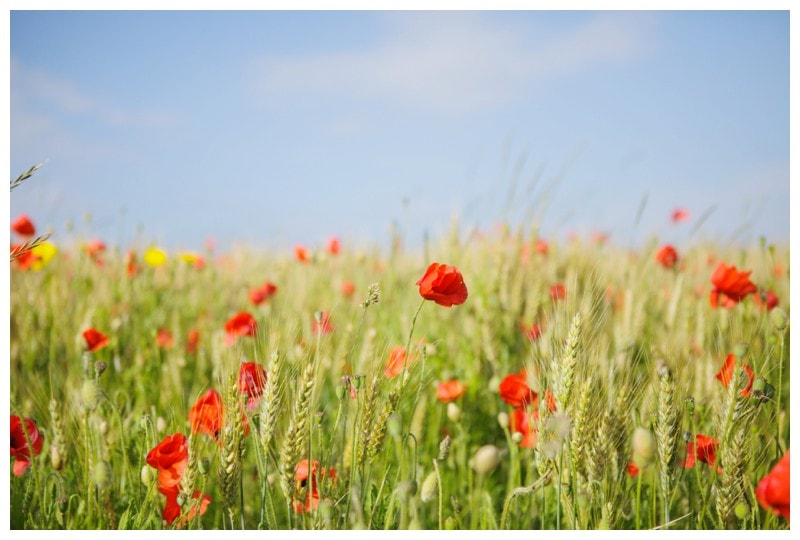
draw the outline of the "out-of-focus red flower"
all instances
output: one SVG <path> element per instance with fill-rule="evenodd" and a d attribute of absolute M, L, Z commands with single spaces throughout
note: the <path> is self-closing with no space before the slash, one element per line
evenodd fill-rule
<path fill-rule="evenodd" d="M 18 218 L 13 221 L 11 225 L 11 229 L 17 234 L 24 237 L 30 237 L 35 235 L 36 231 L 33 223 L 26 214 L 21 214 Z"/>
<path fill-rule="evenodd" d="M 547 412 L 552 414 L 557 411 L 557 405 L 555 397 L 548 387 L 545 391 L 545 403 Z"/>
<path fill-rule="evenodd" d="M 249 292 L 250 301 L 255 305 L 259 305 L 274 295 L 277 291 L 277 286 L 268 281 L 258 287 L 251 288 Z"/>
<path fill-rule="evenodd" d="M 320 496 L 318 483 L 323 480 L 326 476 L 333 481 L 336 477 L 336 472 L 334 468 L 330 468 L 327 472 L 323 469 L 319 471 L 319 461 L 312 461 L 310 473 L 309 468 L 308 459 L 304 459 L 297 464 L 295 470 L 295 485 L 297 493 L 306 490 L 305 502 L 298 500 L 293 501 L 293 510 L 297 513 L 301 513 L 308 512 L 317 508 L 320 500 Z M 311 479 L 310 486 L 308 480 L 310 476 Z"/>
<path fill-rule="evenodd" d="M 226 344 L 230 346 L 240 337 L 246 336 L 255 337 L 257 329 L 257 322 L 253 316 L 246 312 L 239 312 L 228 320 L 225 325 L 226 337 Z"/>
<path fill-rule="evenodd" d="M 758 288 L 748 279 L 751 272 L 738 271 L 735 266 L 728 266 L 724 263 L 720 262 L 711 277 L 711 281 L 714 286 L 710 296 L 710 303 L 713 308 L 717 308 L 720 304 L 725 308 L 732 308 L 748 295 L 756 292 Z"/>
<path fill-rule="evenodd" d="M 391 349 L 384 371 L 384 375 L 388 378 L 394 378 L 402 371 L 404 362 L 406 358 L 406 349 L 402 346 L 396 346 Z"/>
<path fill-rule="evenodd" d="M 352 281 L 346 280 L 341 283 L 340 290 L 344 296 L 349 297 L 353 295 L 355 291 L 356 287 Z"/>
<path fill-rule="evenodd" d="M 87 351 L 92 352 L 96 352 L 109 344 L 109 340 L 108 337 L 94 328 L 89 328 L 82 333 L 86 344 Z"/>
<path fill-rule="evenodd" d="M 784 270 L 783 266 L 779 263 L 775 263 L 775 264 L 773 268 L 773 275 L 778 278 L 782 277 L 784 273 Z"/>
<path fill-rule="evenodd" d="M 609 237 L 607 233 L 596 231 L 591 232 L 591 238 L 594 243 L 600 246 L 605 245 Z"/>
<path fill-rule="evenodd" d="M 17 255 L 15 261 L 19 270 L 24 271 L 28 270 L 38 259 L 30 248 L 21 252 L 23 245 L 21 244 L 10 245 L 10 253 L 13 255 Z"/>
<path fill-rule="evenodd" d="M 679 259 L 679 256 L 675 248 L 671 245 L 668 244 L 661 247 L 656 254 L 656 259 L 660 264 L 666 268 L 671 269 L 675 268 L 675 266 Z"/>
<path fill-rule="evenodd" d="M 538 323 L 534 323 L 530 328 L 526 328 L 523 323 L 522 327 L 522 331 L 527 338 L 531 341 L 537 341 L 541 336 L 543 332 L 542 327 Z"/>
<path fill-rule="evenodd" d="M 629 462 L 626 468 L 627 473 L 631 478 L 635 478 L 639 473 L 639 469 L 635 464 L 633 461 Z"/>
<path fill-rule="evenodd" d="M 535 423 L 539 421 L 539 415 L 538 410 L 529 411 L 524 407 L 516 407 L 513 412 L 510 419 L 511 421 L 510 427 L 512 433 L 520 433 L 524 436 L 520 443 L 520 447 L 527 448 L 535 448 L 538 441 L 538 430 Z"/>
<path fill-rule="evenodd" d="M 762 289 L 762 290 L 753 294 L 754 303 L 763 311 L 764 310 L 770 311 L 778 306 L 779 302 L 778 298 L 772 290 L 766 290 Z"/>
<path fill-rule="evenodd" d="M 311 261 L 310 254 L 307 248 L 299 245 L 294 247 L 295 257 L 299 262 L 305 263 L 309 263 Z"/>
<path fill-rule="evenodd" d="M 163 520 L 168 524 L 172 525 L 177 518 L 181 515 L 181 508 L 178 502 L 178 496 L 181 491 L 179 485 L 171 488 L 163 488 L 159 487 L 159 491 L 166 497 L 166 501 L 162 516 Z M 199 500 L 199 515 L 203 515 L 206 511 L 211 501 L 209 494 L 203 494 L 196 489 L 193 495 L 194 501 L 186 501 L 189 508 L 188 514 L 176 526 L 181 527 L 191 520 L 197 515 L 198 503 L 194 502 Z"/>
<path fill-rule="evenodd" d="M 267 374 L 265 368 L 259 364 L 252 362 L 243 362 L 240 367 L 238 382 L 239 391 L 247 396 L 247 410 L 253 410 L 258 404 L 263 393 L 265 385 L 267 381 Z"/>
<path fill-rule="evenodd" d="M 330 321 L 329 312 L 319 312 L 321 313 L 318 318 L 315 316 L 312 327 L 312 332 L 316 335 L 325 335 L 333 332 L 334 328 Z"/>
<path fill-rule="evenodd" d="M 216 440 L 218 440 L 219 433 L 222 427 L 223 417 L 223 406 L 220 394 L 215 389 L 209 389 L 206 393 L 201 396 L 190 409 L 189 418 L 192 432 L 197 434 L 206 433 Z"/>
<path fill-rule="evenodd" d="M 696 442 L 688 441 L 686 451 L 686 457 L 684 461 L 683 466 L 687 469 L 694 467 L 697 460 L 707 464 L 713 466 L 716 460 L 716 449 L 719 443 L 717 439 L 698 433 L 696 436 Z"/>
<path fill-rule="evenodd" d="M 504 378 L 499 385 L 499 391 L 501 399 L 513 407 L 523 407 L 531 404 L 535 408 L 538 402 L 538 395 L 528 386 L 526 374 L 524 368 L 519 374 L 511 374 Z"/>
<path fill-rule="evenodd" d="M 564 285 L 559 282 L 551 287 L 550 291 L 550 295 L 553 300 L 557 300 L 562 299 L 566 297 L 566 289 Z"/>
<path fill-rule="evenodd" d="M 334 236 L 329 239 L 327 246 L 327 252 L 332 255 L 338 255 L 340 251 L 340 243 L 338 238 Z"/>
<path fill-rule="evenodd" d="M 535 251 L 539 254 L 543 255 L 547 255 L 549 251 L 549 244 L 545 240 L 538 238 L 535 244 Z"/>
<path fill-rule="evenodd" d="M 135 276 L 139 270 L 138 266 L 136 262 L 136 255 L 134 251 L 129 251 L 126 255 L 125 259 L 127 276 L 131 277 Z"/>
<path fill-rule="evenodd" d="M 761 506 L 777 515 L 783 516 L 788 522 L 790 517 L 790 452 L 788 449 L 784 455 L 767 475 L 761 479 L 755 490 L 755 495 Z"/>
<path fill-rule="evenodd" d="M 457 400 L 465 394 L 466 388 L 464 384 L 454 378 L 453 380 L 443 381 L 438 384 L 437 391 L 437 398 L 443 403 L 448 403 Z"/>
<path fill-rule="evenodd" d="M 146 461 L 150 466 L 158 470 L 158 483 L 160 488 L 168 489 L 176 487 L 179 483 L 183 475 L 188 463 L 188 450 L 186 437 L 180 433 L 167 436 L 155 447 L 147 454 Z"/>
<path fill-rule="evenodd" d="M 194 328 L 189 331 L 185 348 L 187 354 L 195 354 L 198 349 L 200 337 L 200 333 L 198 329 Z"/>
<path fill-rule="evenodd" d="M 11 441 L 10 450 L 10 454 L 15 460 L 12 473 L 16 476 L 21 476 L 31 465 L 31 453 L 30 449 L 32 446 L 34 456 L 38 456 L 41 452 L 43 445 L 44 437 L 39 431 L 34 420 L 29 418 L 24 418 L 24 429 L 22 420 L 19 416 L 11 415 L 10 420 Z M 27 444 L 29 440 L 31 447 Z"/>
<path fill-rule="evenodd" d="M 671 221 L 676 224 L 687 220 L 691 217 L 689 211 L 683 208 L 676 208 L 671 215 Z"/>
<path fill-rule="evenodd" d="M 159 328 L 157 332 L 156 343 L 160 348 L 167 350 L 171 349 L 174 343 L 173 335 L 168 329 L 164 328 Z"/>
<path fill-rule="evenodd" d="M 424 274 L 416 283 L 419 287 L 419 292 L 422 297 L 427 300 L 431 300 L 444 307 L 450 307 L 453 305 L 461 305 L 467 300 L 468 292 L 461 273 L 455 267 L 434 262 L 429 266 Z"/>
<path fill-rule="evenodd" d="M 718 380 L 727 388 L 734 377 L 735 358 L 735 354 L 728 354 L 721 368 L 715 377 Z M 741 392 L 741 396 L 745 397 L 749 396 L 754 380 L 754 373 L 750 366 L 746 365 L 742 366 L 748 377 L 748 384 Z"/>
<path fill-rule="evenodd" d="M 101 256 L 106 250 L 106 246 L 104 242 L 98 239 L 90 242 L 83 247 L 85 251 L 94 262 L 101 266 L 103 265 L 103 260 L 102 262 Z"/>

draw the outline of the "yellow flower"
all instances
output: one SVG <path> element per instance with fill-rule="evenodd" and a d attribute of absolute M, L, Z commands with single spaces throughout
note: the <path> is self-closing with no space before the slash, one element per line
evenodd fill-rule
<path fill-rule="evenodd" d="M 181 260 L 188 264 L 194 264 L 198 260 L 199 256 L 198 254 L 189 252 L 183 252 L 178 255 Z"/>
<path fill-rule="evenodd" d="M 56 254 L 58 250 L 56 246 L 53 243 L 45 241 L 37 245 L 31 249 L 31 253 L 37 258 L 31 265 L 31 269 L 37 271 L 41 271 L 53 258 Z"/>
<path fill-rule="evenodd" d="M 156 267 L 161 266 L 165 264 L 167 260 L 167 254 L 162 250 L 154 247 L 150 247 L 144 254 L 144 259 L 145 263 L 152 267 Z"/>

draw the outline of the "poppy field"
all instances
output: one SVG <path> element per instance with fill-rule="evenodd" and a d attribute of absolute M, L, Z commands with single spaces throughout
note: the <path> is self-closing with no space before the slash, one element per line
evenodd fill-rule
<path fill-rule="evenodd" d="M 359 248 L 337 238 L 285 252 L 265 253 L 250 249 L 171 252 L 150 244 L 111 249 L 102 239 L 32 241 L 39 226 L 22 214 L 12 221 L 10 315 L 10 516 L 12 529 L 785 529 L 789 527 L 789 251 L 786 245 L 667 244 L 656 238 L 632 250 L 601 235 L 563 240 L 541 236 L 536 229 L 504 227 L 466 233 L 457 229 L 420 249 L 407 249 L 398 241 L 388 250 Z M 688 227 L 690 215 L 679 209 L 664 227 Z"/>

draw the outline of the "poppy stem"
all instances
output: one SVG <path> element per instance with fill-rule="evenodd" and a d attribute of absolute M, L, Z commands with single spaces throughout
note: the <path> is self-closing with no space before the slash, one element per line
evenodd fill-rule
<path fill-rule="evenodd" d="M 406 352 L 403 363 L 403 370 L 402 368 L 403 378 L 401 388 L 404 387 L 407 381 L 407 367 L 411 354 L 410 346 L 411 344 L 412 338 L 416 323 L 417 318 L 422 308 L 426 301 L 427 300 L 423 299 L 416 311 L 412 319 L 410 330 L 407 341 L 405 352 Z"/>

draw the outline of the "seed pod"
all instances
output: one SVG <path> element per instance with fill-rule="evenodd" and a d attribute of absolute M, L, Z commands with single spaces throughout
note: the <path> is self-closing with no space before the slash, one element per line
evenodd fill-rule
<path fill-rule="evenodd" d="M 84 381 L 81 391 L 82 405 L 88 410 L 94 410 L 99 402 L 100 396 L 100 390 L 95 380 L 88 379 Z"/>
<path fill-rule="evenodd" d="M 420 500 L 424 503 L 431 502 L 438 493 L 438 479 L 435 470 L 427 475 L 421 487 L 420 494 Z"/>
<path fill-rule="evenodd" d="M 485 445 L 477 450 L 472 460 L 472 467 L 478 474 L 485 475 L 489 474 L 496 468 L 500 461 L 500 454 L 498 448 L 493 445 Z"/>
<path fill-rule="evenodd" d="M 777 330 L 782 331 L 787 327 L 788 323 L 788 318 L 786 313 L 780 308 L 777 307 L 770 311 L 770 318 L 773 324 Z"/>

